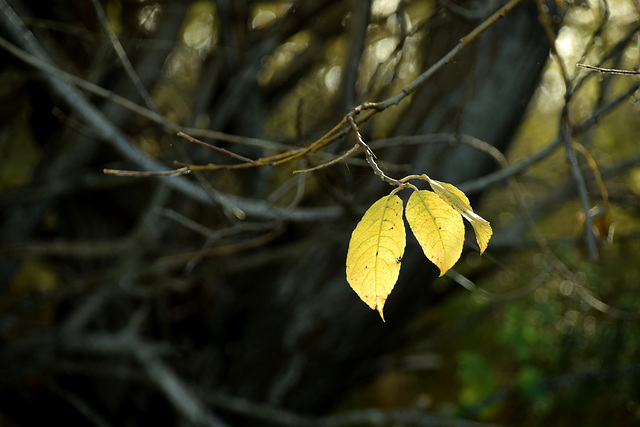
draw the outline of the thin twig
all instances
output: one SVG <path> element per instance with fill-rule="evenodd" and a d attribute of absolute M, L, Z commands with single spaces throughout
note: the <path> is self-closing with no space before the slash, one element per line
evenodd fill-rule
<path fill-rule="evenodd" d="M 636 71 L 616 69 L 604 68 L 596 66 L 588 65 L 579 63 L 575 66 L 582 68 L 593 70 L 602 73 L 612 74 L 625 75 L 636 75 L 636 76 L 640 75 L 640 71 Z"/>
<path fill-rule="evenodd" d="M 592 219 L 589 214 L 590 206 L 590 200 L 585 181 L 576 158 L 573 146 L 573 127 L 570 116 L 569 107 L 569 103 L 573 93 L 571 89 L 571 83 L 563 60 L 556 48 L 556 36 L 553 30 L 550 16 L 546 7 L 541 0 L 536 0 L 543 26 L 551 45 L 551 50 L 558 63 L 565 86 L 564 103 L 560 119 L 560 132 L 559 139 L 564 143 L 566 160 L 577 185 L 579 199 L 585 216 L 585 237 L 589 259 L 596 260 L 598 255 L 593 227 Z"/>
<path fill-rule="evenodd" d="M 567 103 L 564 105 L 562 116 L 562 128 L 561 132 L 565 146 L 566 159 L 577 186 L 580 203 L 585 216 L 585 236 L 588 256 L 592 260 L 597 260 L 598 254 L 593 227 L 592 216 L 588 213 L 591 207 L 589 194 L 586 185 L 585 180 L 577 160 L 574 149 L 570 122 Z"/>
<path fill-rule="evenodd" d="M 600 66 L 601 65 L 615 57 L 615 54 L 619 58 L 621 53 L 625 50 L 633 36 L 640 31 L 640 23 L 638 23 L 627 32 L 624 36 L 619 39 L 613 47 L 609 49 L 599 61 Z M 587 80 L 588 75 L 593 75 L 593 73 L 589 73 L 589 74 L 574 84 L 572 89 L 575 93 L 582 85 L 584 85 Z M 577 68 L 582 62 L 585 58 L 581 58 L 576 65 Z M 587 66 L 585 68 L 594 67 L 592 66 Z"/>
<path fill-rule="evenodd" d="M 93 6 L 98 20 L 103 28 L 126 73 L 140 95 L 149 109 L 157 113 L 159 112 L 157 107 L 153 100 L 141 81 L 127 55 L 117 37 L 109 27 L 103 8 L 98 0 L 91 0 Z"/>
<path fill-rule="evenodd" d="M 611 306 L 596 298 L 585 286 L 568 267 L 547 248 L 543 248 L 547 254 L 549 259 L 553 266 L 565 279 L 571 283 L 572 289 L 583 301 L 596 310 L 615 318 L 623 320 L 635 320 L 640 319 L 640 312 L 634 312 L 622 310 Z"/>
<path fill-rule="evenodd" d="M 583 49 L 582 54 L 578 62 L 578 63 L 582 63 L 586 59 L 587 55 L 594 46 L 597 39 L 601 37 L 606 25 L 609 21 L 610 16 L 610 12 L 607 0 L 600 0 L 599 4 L 603 7 L 602 17 L 599 22 L 598 26 L 590 35 L 588 40 Z M 578 71 L 577 66 L 572 75 L 572 80 L 573 86 L 572 88 L 573 92 L 576 92 L 577 88 L 583 84 L 584 78 L 576 82 L 577 76 Z"/>
<path fill-rule="evenodd" d="M 364 149 L 367 161 L 370 165 L 374 172 L 374 174 L 378 175 L 382 180 L 390 184 L 401 188 L 405 186 L 405 183 L 393 178 L 387 176 L 380 168 L 377 164 L 374 159 L 375 155 L 368 145 L 363 141 L 356 124 L 352 116 L 348 114 L 347 120 L 353 131 L 357 142 Z"/>
<path fill-rule="evenodd" d="M 111 427 L 112 425 L 106 420 L 84 400 L 79 396 L 63 389 L 52 382 L 47 384 L 47 388 L 65 400 L 76 409 L 79 413 L 83 415 L 90 424 L 96 427 Z"/>
<path fill-rule="evenodd" d="M 337 134 L 339 134 L 340 129 L 346 124 L 346 119 L 344 118 L 328 132 L 320 138 L 312 143 L 304 149 L 297 150 L 293 152 L 288 156 L 275 161 L 269 163 L 274 166 L 299 158 L 308 153 L 316 150 L 323 147 L 327 144 L 336 139 L 332 138 Z"/>
<path fill-rule="evenodd" d="M 346 117 L 365 112 L 354 122 L 361 124 L 367 121 L 375 114 L 397 104 L 420 87 L 439 70 L 447 65 L 465 48 L 481 34 L 510 12 L 522 0 L 511 0 L 470 32 L 459 40 L 458 44 L 448 53 L 397 94 L 381 102 L 368 102 L 355 107 Z M 289 152 L 276 161 L 268 161 L 264 158 L 264 164 L 277 165 L 294 160 L 310 152 L 315 152 L 348 133 L 348 128 L 344 129 L 347 119 L 343 118 L 340 122 L 324 135 L 306 148 Z M 262 165 L 262 161 L 257 162 Z"/>
<path fill-rule="evenodd" d="M 199 144 L 206 147 L 222 153 L 230 156 L 231 157 L 235 158 L 244 162 L 252 164 L 254 166 L 258 166 L 257 162 L 253 160 L 238 154 L 232 152 L 223 148 L 214 146 L 199 140 L 183 132 L 178 132 L 177 135 L 185 138 L 192 142 Z"/>
<path fill-rule="evenodd" d="M 171 176 L 176 176 L 185 175 L 191 173 L 191 170 L 187 167 L 183 167 L 174 170 L 164 171 L 136 171 L 126 170 L 110 169 L 106 168 L 102 170 L 104 174 L 114 175 L 123 177 L 127 176 L 132 177 L 148 177 Z"/>
<path fill-rule="evenodd" d="M 340 85 L 341 103 L 338 107 L 341 114 L 349 110 L 356 102 L 356 84 L 362 56 L 364 49 L 370 20 L 371 0 L 360 0 L 352 4 L 351 13 L 351 21 L 348 47 L 346 53 L 345 63 L 342 73 L 342 80 Z"/>
<path fill-rule="evenodd" d="M 458 188 L 468 194 L 481 191 L 489 186 L 498 182 L 503 181 L 526 170 L 527 168 L 551 155 L 564 142 L 560 135 L 537 152 L 522 161 L 518 163 L 476 179 L 468 181 L 459 185 Z M 607 104 L 597 110 L 588 118 L 579 124 L 573 127 L 573 135 L 576 136 L 588 130 L 597 123 L 600 119 L 635 93 L 640 87 L 640 82 L 631 87 L 625 92 Z"/>
<path fill-rule="evenodd" d="M 214 247 L 204 247 L 198 250 L 169 255 L 156 259 L 153 265 L 164 268 L 171 267 L 178 267 L 183 265 L 187 265 L 187 269 L 192 268 L 194 263 L 198 262 L 205 257 L 213 257 L 239 253 L 251 249 L 263 246 L 271 242 L 282 234 L 283 228 L 278 226 L 262 234 L 252 238 L 248 238 L 236 243 L 232 243 Z"/>
<path fill-rule="evenodd" d="M 512 0 L 461 39 L 457 45 L 451 51 L 432 66 L 398 94 L 380 103 L 365 103 L 355 108 L 354 113 L 367 110 L 366 114 L 361 115 L 356 122 L 360 124 L 366 122 L 374 115 L 393 105 L 398 103 L 422 85 L 437 71 L 452 61 L 458 54 L 481 34 L 516 6 L 522 0 Z M 322 148 L 346 134 L 349 128 L 343 128 L 347 121 L 343 118 L 337 125 L 319 139 L 302 149 L 293 150 L 259 160 L 254 163 L 247 162 L 242 164 L 225 166 L 215 165 L 206 165 L 200 166 L 177 163 L 182 166 L 187 166 L 192 170 L 235 169 L 266 165 L 277 165 L 297 159 L 310 152 L 314 152 Z M 206 136 L 223 140 L 233 139 L 234 136 L 210 131 L 195 132 L 191 129 L 185 130 L 153 111 L 145 109 L 112 93 L 73 76 L 72 81 L 80 87 L 111 99 L 116 100 L 131 109 L 161 124 L 172 131 L 182 131 L 187 134 L 202 136 L 206 132 Z M 246 143 L 253 143 L 257 145 L 263 145 L 263 141 L 249 138 L 237 137 Z M 111 42 L 117 50 L 118 44 Z M 58 72 L 57 76 L 64 72 Z M 47 72 L 51 72 L 50 68 Z"/>
<path fill-rule="evenodd" d="M 354 153 L 361 147 L 359 144 L 355 144 L 353 147 L 340 156 L 335 158 L 328 162 L 318 165 L 314 167 L 305 169 L 301 169 L 293 171 L 294 174 L 301 173 L 306 173 L 316 171 L 323 168 L 330 166 L 345 160 Z"/>
<path fill-rule="evenodd" d="M 129 139 L 69 81 L 58 72 L 54 72 L 57 68 L 45 50 L 35 37 L 5 0 L 0 0 L 0 24 L 24 51 L 38 59 L 43 66 L 43 79 L 50 91 L 54 94 L 82 120 L 96 129 L 102 139 L 109 143 L 126 158 L 147 171 L 157 171 L 167 168 L 162 163 L 148 156 L 134 146 Z M 247 214 L 260 218 L 302 220 L 334 219 L 342 215 L 343 210 L 339 207 L 307 208 L 297 208 L 291 211 L 285 212 L 262 201 L 217 192 L 213 193 L 186 179 L 160 176 L 161 180 L 177 191 L 205 205 L 214 205 L 219 204 L 228 209 L 235 208 Z M 16 49 L 10 50 L 14 45 L 0 37 L 0 46 L 15 55 Z"/>
<path fill-rule="evenodd" d="M 65 80 L 69 81 L 79 88 L 101 98 L 106 99 L 154 123 L 161 125 L 172 132 L 182 132 L 197 137 L 265 148 L 275 150 L 291 150 L 292 146 L 262 139 L 224 133 L 208 129 L 186 128 L 175 123 L 159 113 L 151 110 L 133 102 L 111 91 L 63 70 L 32 55 L 19 48 L 5 39 L 0 37 L 0 46 L 22 61 L 39 70 Z"/>
<path fill-rule="evenodd" d="M 543 0 L 536 0 L 536 4 L 539 12 L 540 20 L 551 47 L 551 51 L 556 59 L 564 82 L 567 89 L 565 93 L 565 98 L 567 101 L 571 93 L 569 89 L 570 85 L 570 80 L 564 63 L 556 48 L 556 36 L 551 18 L 547 7 L 543 2 Z"/>
<path fill-rule="evenodd" d="M 43 77 L 51 91 L 61 99 L 63 103 L 69 106 L 81 119 L 95 127 L 100 133 L 103 138 L 125 157 L 147 170 L 159 170 L 164 167 L 161 163 L 149 157 L 133 146 L 126 136 L 100 111 L 92 104 L 73 86 L 66 80 L 55 74 L 44 73 Z M 46 51 L 5 0 L 0 0 L 0 13 L 1 21 L 6 30 L 26 51 L 52 66 L 53 62 Z M 166 182 L 175 189 L 205 204 L 213 204 L 211 198 L 203 189 L 184 179 L 168 179 Z"/>
<path fill-rule="evenodd" d="M 458 44 L 444 56 L 418 77 L 410 84 L 404 88 L 399 93 L 388 99 L 378 103 L 381 110 L 397 104 L 420 87 L 437 71 L 450 63 L 465 48 L 481 34 L 510 12 L 522 0 L 511 0 L 470 32 L 459 40 Z"/>

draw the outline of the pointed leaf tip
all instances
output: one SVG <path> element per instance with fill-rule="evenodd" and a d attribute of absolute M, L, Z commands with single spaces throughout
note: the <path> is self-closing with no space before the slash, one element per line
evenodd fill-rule
<path fill-rule="evenodd" d="M 492 229 L 490 223 L 474 212 L 466 195 L 456 187 L 450 184 L 434 180 L 426 177 L 434 192 L 464 217 L 472 226 L 474 230 L 479 248 L 480 254 L 484 252 L 492 235 Z"/>
<path fill-rule="evenodd" d="M 406 217 L 412 231 L 421 246 L 426 257 L 440 269 L 440 277 L 444 274 L 457 262 L 461 255 L 463 246 L 465 229 L 461 214 L 433 192 L 425 190 L 415 191 L 410 197 L 405 210 Z"/>
<path fill-rule="evenodd" d="M 365 213 L 353 232 L 350 240 L 346 263 L 346 270 L 347 280 L 354 291 L 371 308 L 378 311 L 384 322 L 383 308 L 387 298 L 397 281 L 406 242 L 406 236 L 403 218 L 403 202 L 397 195 L 383 197 L 375 202 Z"/>

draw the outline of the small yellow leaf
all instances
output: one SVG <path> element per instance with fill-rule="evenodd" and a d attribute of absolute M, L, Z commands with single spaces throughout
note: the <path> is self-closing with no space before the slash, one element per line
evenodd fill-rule
<path fill-rule="evenodd" d="M 409 199 L 405 212 L 408 222 L 426 257 L 440 269 L 440 277 L 453 266 L 461 256 L 463 246 L 465 229 L 461 214 L 454 209 L 434 192 L 423 190 L 413 192 Z"/>
<path fill-rule="evenodd" d="M 406 242 L 406 237 L 403 219 L 403 201 L 397 196 L 393 195 L 381 198 L 368 209 L 352 234 L 349 246 L 346 263 L 346 270 L 347 280 L 352 288 L 363 301 L 373 309 L 377 309 L 384 321 L 383 307 L 387 298 L 397 281 Z"/>
<path fill-rule="evenodd" d="M 466 219 L 470 222 L 476 235 L 476 239 L 480 249 L 481 255 L 487 247 L 492 234 L 490 223 L 475 213 L 472 208 L 468 199 L 464 193 L 456 187 L 450 184 L 433 180 L 427 177 L 428 181 L 435 193 L 462 215 Z"/>

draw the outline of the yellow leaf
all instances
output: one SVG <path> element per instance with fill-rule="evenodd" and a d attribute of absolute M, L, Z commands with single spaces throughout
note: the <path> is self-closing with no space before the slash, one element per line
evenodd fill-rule
<path fill-rule="evenodd" d="M 381 198 L 368 209 L 352 234 L 347 255 L 346 268 L 347 281 L 360 298 L 373 309 L 377 309 L 384 321 L 383 307 L 397 280 L 406 242 L 406 237 L 403 219 L 403 201 L 397 196 L 393 195 Z"/>
<path fill-rule="evenodd" d="M 434 192 L 423 190 L 413 192 L 407 204 L 405 212 L 408 222 L 426 257 L 440 269 L 440 277 L 455 264 L 460 257 L 463 247 L 465 230 L 461 214 L 454 209 Z"/>
<path fill-rule="evenodd" d="M 469 221 L 473 228 L 476 235 L 476 239 L 480 249 L 481 255 L 487 247 L 492 234 L 490 223 L 475 213 L 471 207 L 468 199 L 464 193 L 456 187 L 450 184 L 433 180 L 427 177 L 428 181 L 435 193 L 462 215 L 465 219 Z"/>

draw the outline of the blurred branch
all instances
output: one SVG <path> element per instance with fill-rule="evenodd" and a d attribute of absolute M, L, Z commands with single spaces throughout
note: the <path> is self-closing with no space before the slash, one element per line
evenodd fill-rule
<path fill-rule="evenodd" d="M 0 23 L 19 43 L 25 50 L 40 61 L 40 65 L 47 70 L 43 74 L 45 80 L 52 91 L 82 118 L 98 130 L 102 138 L 108 142 L 126 158 L 132 161 L 146 171 L 154 172 L 166 169 L 164 165 L 149 157 L 133 146 L 123 133 L 116 127 L 65 78 L 55 72 L 56 67 L 30 31 L 25 26 L 5 0 L 0 0 Z M 230 206 L 252 216 L 266 218 L 280 218 L 299 221 L 336 218 L 341 215 L 342 209 L 338 207 L 320 208 L 297 208 L 285 212 L 264 202 L 237 196 L 227 195 L 218 191 L 214 193 L 182 178 L 162 176 L 158 178 L 174 189 L 203 204 L 212 205 L 216 202 L 224 206 Z M 0 37 L 0 46 L 15 55 L 15 49 L 6 40 Z"/>
<path fill-rule="evenodd" d="M 361 111 L 368 111 L 356 121 L 358 124 L 366 121 L 376 113 L 398 103 L 427 81 L 434 73 L 448 64 L 467 46 L 486 30 L 516 6 L 521 0 L 511 0 L 459 41 L 458 45 L 395 96 L 379 103 L 368 103 L 362 104 L 353 110 L 326 134 L 303 149 L 292 150 L 254 161 L 247 159 L 243 163 L 235 165 L 194 165 L 177 163 L 184 168 L 158 173 L 157 169 L 161 169 L 160 165 L 138 152 L 125 140 L 123 135 L 115 135 L 108 139 L 124 154 L 149 171 L 142 172 L 128 171 L 116 172 L 110 169 L 108 173 L 129 176 L 175 176 L 183 173 L 185 169 L 201 170 L 234 169 L 267 165 L 277 165 L 297 159 L 307 154 L 318 150 L 346 134 L 349 130 L 343 126 L 347 124 L 346 117 L 356 115 Z M 38 60 L 43 55 L 33 55 L 36 61 L 19 52 L 5 41 L 0 39 L 0 45 L 31 65 L 42 69 L 54 76 L 71 79 L 76 85 L 92 92 L 113 100 L 133 111 L 161 124 L 170 130 L 193 135 L 197 134 L 191 129 L 182 129 L 156 112 L 148 110 L 111 92 L 62 71 L 47 61 Z M 167 182 L 177 182 L 181 184 L 171 184 L 179 189 L 187 192 L 201 201 L 206 197 L 201 189 L 183 180 L 167 180 Z M 199 131 L 198 134 L 217 139 L 236 142 L 257 142 L 257 140 L 231 136 L 211 131 Z M 213 197 L 221 204 L 235 203 L 228 198 L 214 192 Z M 109 130 L 109 134 L 119 134 L 118 130 L 107 125 L 98 120 L 103 131 Z M 352 149 L 337 159 L 344 160 L 356 150 Z M 119 43 L 113 40 L 113 34 L 111 34 L 112 43 L 117 52 Z M 241 210 L 255 211 L 257 209 L 248 209 L 238 205 Z M 120 57 L 124 64 L 129 61 Z M 336 159 L 327 165 L 337 163 Z M 311 168 L 306 171 L 318 170 Z"/>
<path fill-rule="evenodd" d="M 183 132 L 178 132 L 178 136 L 184 137 L 190 141 L 206 147 L 219 152 L 227 155 L 234 158 L 250 164 L 254 166 L 259 165 L 255 161 L 242 156 L 220 147 L 213 146 L 197 139 Z"/>
<path fill-rule="evenodd" d="M 65 71 L 28 53 L 0 37 L 0 47 L 4 49 L 22 61 L 41 71 L 69 81 L 79 88 L 102 98 L 107 99 L 128 110 L 155 123 L 159 124 L 176 133 L 181 132 L 190 135 L 233 143 L 253 146 L 270 149 L 290 150 L 291 146 L 267 140 L 236 135 L 232 135 L 217 131 L 207 129 L 189 128 L 176 124 L 157 112 L 141 106 L 111 91 Z"/>
<path fill-rule="evenodd" d="M 134 68 L 126 54 L 116 35 L 110 29 L 102 6 L 98 0 L 90 0 L 96 13 L 96 15 L 114 50 L 127 75 L 149 109 L 157 113 L 158 113 L 157 107 L 138 76 Z"/>
<path fill-rule="evenodd" d="M 571 387 L 581 383 L 614 381 L 621 379 L 635 378 L 640 375 L 640 364 L 632 364 L 632 365 L 594 370 L 543 378 L 537 383 L 545 390 L 556 390 Z M 481 413 L 485 409 L 498 403 L 506 401 L 509 397 L 519 393 L 518 386 L 513 387 L 501 389 L 479 403 L 465 409 L 464 412 L 469 416 L 475 416 Z"/>
<path fill-rule="evenodd" d="M 616 56 L 620 56 L 628 45 L 633 42 L 633 36 L 640 31 L 640 24 L 636 24 L 634 27 L 630 28 L 628 32 L 616 42 L 614 46 L 605 53 L 599 62 L 602 64 Z M 572 92 L 577 92 L 580 88 L 587 80 L 585 77 L 576 81 L 576 75 L 574 75 L 574 80 L 572 88 Z M 579 67 L 588 52 L 587 52 L 586 48 L 583 56 L 575 66 Z M 590 39 L 590 44 L 587 48 L 594 43 L 595 36 Z M 602 31 L 600 26 L 597 31 Z M 605 22 L 603 17 L 603 21 L 602 26 Z M 594 73 L 588 73 L 592 75 Z M 601 101 L 601 96 L 599 101 Z"/>
<path fill-rule="evenodd" d="M 544 159 L 553 153 L 564 142 L 560 134 L 554 140 L 549 143 L 539 151 L 529 156 L 524 160 L 518 163 L 476 179 L 463 183 L 458 186 L 461 190 L 468 194 L 480 191 L 495 183 L 505 180 L 509 177 L 522 172 L 532 165 Z M 591 116 L 579 124 L 573 127 L 573 136 L 578 135 L 590 129 L 604 116 L 609 113 L 616 107 L 633 95 L 640 87 L 640 82 L 632 86 L 626 91 L 605 105 L 595 110 Z"/>
<path fill-rule="evenodd" d="M 70 241 L 58 240 L 42 242 L 36 241 L 26 241 L 21 244 L 8 246 L 0 246 L 0 253 L 5 254 L 21 254 L 31 256 L 53 256 L 88 259 L 114 256 L 131 248 L 135 241 L 127 237 L 122 239 L 105 240 L 99 241 L 95 240 L 91 241 Z"/>
<path fill-rule="evenodd" d="M 75 394 L 65 390 L 53 383 L 49 383 L 46 387 L 64 399 L 75 408 L 93 425 L 97 427 L 111 427 L 111 424 L 102 417 L 86 402 L 81 398 Z"/>
<path fill-rule="evenodd" d="M 345 63 L 339 92 L 341 96 L 339 108 L 341 114 L 350 110 L 356 101 L 356 83 L 362 55 L 365 45 L 366 36 L 370 18 L 371 0 L 351 0 L 352 9 L 351 18 L 351 28 Z"/>
<path fill-rule="evenodd" d="M 507 167 L 507 161 L 505 156 L 495 147 L 487 142 L 466 134 L 452 133 L 433 133 L 433 134 L 402 136 L 394 137 L 376 140 L 369 143 L 370 146 L 378 148 L 385 148 L 409 145 L 417 145 L 439 143 L 454 145 L 461 143 L 467 145 L 485 153 L 495 159 L 498 164 L 502 167 Z"/>
<path fill-rule="evenodd" d="M 159 346 L 145 341 L 134 334 L 125 331 L 114 334 L 75 334 L 65 337 L 63 344 L 65 349 L 70 351 L 94 354 L 99 356 L 116 355 L 130 356 L 136 359 L 145 371 L 148 377 L 159 389 L 182 417 L 196 426 L 211 427 L 223 427 L 227 425 L 215 415 L 209 411 L 203 404 L 191 391 L 178 376 L 171 367 L 166 364 L 158 355 L 158 351 L 162 349 L 164 344 Z"/>
<path fill-rule="evenodd" d="M 565 103 L 562 114 L 561 123 L 561 134 L 565 147 L 566 160 L 569 165 L 571 173 L 576 183 L 580 203 L 585 216 L 584 231 L 588 256 L 592 260 L 598 259 L 598 254 L 593 227 L 592 217 L 589 213 L 591 206 L 589 194 L 586 186 L 585 179 L 579 165 L 575 154 L 572 133 L 572 128 L 569 116 L 568 105 Z M 570 89 L 567 86 L 567 91 Z"/>
<path fill-rule="evenodd" d="M 536 0 L 536 4 L 538 8 L 541 23 L 550 42 L 552 55 L 559 67 L 565 89 L 564 94 L 564 102 L 560 118 L 559 134 L 556 140 L 559 145 L 564 143 L 565 151 L 565 157 L 573 178 L 576 182 L 578 191 L 578 195 L 585 217 L 585 237 L 589 259 L 596 260 L 598 256 L 593 228 L 591 219 L 589 215 L 590 203 L 589 196 L 583 176 L 578 164 L 573 147 L 573 139 L 574 127 L 570 116 L 569 107 L 569 103 L 574 93 L 571 89 L 571 82 L 563 59 L 560 55 L 556 47 L 556 35 L 548 9 L 542 0 Z M 538 240 L 542 241 L 542 237 L 538 235 Z"/>
<path fill-rule="evenodd" d="M 159 358 L 151 348 L 138 341 L 132 346 L 133 353 L 147 373 L 150 378 L 165 395 L 167 399 L 184 417 L 196 426 L 217 427 L 224 427 L 228 425 L 212 413 L 208 411 L 196 396 L 192 393 L 175 373 L 163 360 Z"/>
<path fill-rule="evenodd" d="M 564 63 L 557 50 L 556 45 L 556 31 L 554 30 L 552 20 L 549 14 L 549 10 L 542 0 L 536 0 L 536 4 L 538 8 L 540 19 L 546 35 L 550 43 L 552 53 L 559 67 L 563 81 L 567 90 L 565 92 L 565 99 L 567 102 L 571 93 L 569 89 L 570 83 L 570 79 Z"/>
<path fill-rule="evenodd" d="M 293 150 L 257 160 L 257 165 L 269 165 L 276 166 L 299 158 L 311 152 L 315 152 L 323 148 L 332 142 L 346 135 L 349 131 L 349 127 L 345 127 L 348 123 L 348 117 L 360 116 L 353 123 L 360 124 L 366 122 L 375 114 L 395 105 L 414 92 L 428 80 L 438 71 L 447 65 L 463 50 L 481 34 L 510 12 L 521 0 L 511 0 L 460 40 L 455 47 L 396 95 L 381 102 L 370 102 L 364 103 L 354 108 L 336 125 L 328 132 L 305 148 Z M 187 165 L 193 170 L 215 170 L 223 167 L 218 165 Z M 254 166 L 250 164 L 239 164 L 229 168 L 240 168 Z M 361 111 L 365 113 L 360 115 Z"/>
<path fill-rule="evenodd" d="M 564 99 L 564 103 L 560 119 L 559 136 L 565 147 L 565 157 L 573 177 L 576 182 L 579 198 L 585 217 L 585 237 L 588 255 L 591 260 L 596 260 L 598 255 L 593 228 L 592 218 L 589 214 L 591 205 L 588 191 L 573 148 L 573 124 L 570 116 L 569 107 L 569 103 L 573 95 L 571 88 L 571 82 L 563 59 L 558 52 L 556 46 L 556 37 L 548 11 L 542 0 L 536 0 L 542 23 L 550 43 L 552 52 L 561 72 L 565 88 Z"/>
<path fill-rule="evenodd" d="M 572 290 L 583 301 L 594 309 L 612 317 L 623 320 L 636 320 L 640 319 L 640 312 L 636 311 L 635 312 L 622 310 L 611 306 L 598 299 L 586 288 L 585 284 L 586 278 L 583 280 L 578 279 L 577 275 L 572 272 L 561 260 L 553 255 L 550 259 L 554 267 L 566 280 L 570 282 Z"/>
<path fill-rule="evenodd" d="M 590 33 L 588 41 L 583 49 L 582 54 L 578 62 L 579 63 L 583 62 L 586 58 L 588 54 L 595 45 L 597 40 L 601 37 L 606 25 L 609 21 L 610 16 L 610 12 L 607 0 L 602 0 L 598 3 L 603 7 L 602 17 L 596 29 Z M 573 83 L 572 91 L 576 92 L 576 87 L 580 86 L 584 79 L 578 80 L 576 85 L 577 76 L 576 74 L 578 70 L 576 68 L 572 76 L 572 85 Z"/>
<path fill-rule="evenodd" d="M 524 297 L 537 289 L 541 285 L 545 283 L 552 269 L 551 265 L 546 265 L 529 283 L 522 287 L 512 291 L 501 293 L 493 293 L 477 287 L 475 283 L 453 269 L 447 271 L 445 275 L 466 289 L 485 300 L 492 302 L 509 302 Z"/>
<path fill-rule="evenodd" d="M 182 253 L 169 255 L 156 259 L 153 264 L 155 266 L 162 266 L 163 269 L 175 266 L 187 265 L 187 270 L 191 269 L 195 263 L 206 257 L 210 257 L 233 254 L 257 247 L 263 246 L 276 238 L 282 234 L 283 230 L 282 226 L 277 226 L 272 229 L 268 229 L 265 233 L 256 237 L 243 239 L 241 242 L 227 244 L 210 248 L 206 243 L 202 249 L 195 251 L 190 251 Z"/>
<path fill-rule="evenodd" d="M 121 131 L 116 127 L 92 104 L 73 86 L 66 80 L 53 73 L 44 73 L 43 78 L 52 91 L 83 119 L 99 130 L 103 138 L 112 144 L 114 148 L 124 156 L 147 170 L 156 171 L 164 168 L 161 164 L 155 160 L 150 158 L 134 147 Z M 55 67 L 52 61 L 33 35 L 5 0 L 0 0 L 0 24 L 16 41 L 23 49 L 50 66 Z M 183 179 L 166 179 L 166 183 L 177 190 L 205 204 L 212 204 L 212 199 L 203 189 Z M 2 48 L 7 48 L 5 43 Z"/>
<path fill-rule="evenodd" d="M 417 145 L 437 143 L 442 143 L 454 145 L 460 143 L 470 146 L 491 156 L 503 167 L 507 167 L 506 159 L 501 152 L 489 143 L 480 140 L 470 135 L 449 133 L 434 133 L 434 134 L 403 136 L 399 136 L 371 141 L 368 145 L 370 147 L 385 148 L 409 145 Z M 292 173 L 305 173 L 319 170 L 343 161 L 361 147 L 359 142 L 350 149 L 341 155 L 324 164 L 320 164 L 314 167 L 306 169 L 296 170 Z"/>
<path fill-rule="evenodd" d="M 460 54 L 459 53 L 485 31 L 510 12 L 522 0 L 511 0 L 465 36 L 461 38 L 456 46 L 445 55 L 400 92 L 394 96 L 376 104 L 379 110 L 383 110 L 391 106 L 395 105 L 415 91 L 427 81 L 436 72 L 447 65 Z"/>
<path fill-rule="evenodd" d="M 571 179 L 567 179 L 562 183 L 557 184 L 552 191 L 548 192 L 547 196 L 534 207 L 528 207 L 529 217 L 536 218 L 543 214 L 551 214 L 555 208 L 565 202 L 575 191 L 575 180 Z M 599 174 L 602 180 L 619 176 L 628 172 L 635 167 L 640 164 L 640 156 L 635 156 L 621 160 L 617 163 L 602 169 Z M 527 227 L 526 222 L 523 220 L 509 226 L 511 230 L 506 233 L 514 236 L 522 236 L 523 228 Z M 577 238 L 563 238 L 559 239 L 555 239 L 556 244 L 573 244 L 577 243 Z M 588 182 L 595 181 L 598 188 L 602 185 L 597 183 L 599 182 L 595 171 L 593 176 L 588 178 Z M 517 242 L 509 242 L 508 246 L 513 247 L 518 244 L 525 242 L 519 237 Z M 496 236 L 493 242 L 495 248 L 498 244 L 499 236 Z M 628 239 L 634 239 L 631 234 Z M 615 240 L 623 238 L 622 235 Z M 603 202 L 605 199 L 603 192 Z M 604 190 L 600 189 L 601 193 Z"/>
<path fill-rule="evenodd" d="M 342 427 L 363 425 L 372 426 L 381 426 L 396 425 L 433 427 L 437 426 L 444 427 L 496 427 L 499 425 L 460 419 L 454 419 L 437 416 L 415 409 L 396 409 L 392 410 L 366 409 L 344 412 L 321 418 L 310 418 L 267 405 L 252 402 L 245 399 L 234 397 L 202 390 L 199 393 L 205 402 L 212 406 L 246 416 L 250 418 L 289 427 Z"/>
<path fill-rule="evenodd" d="M 402 425 L 406 426 L 425 427 L 500 427 L 496 424 L 438 416 L 419 409 L 407 408 L 384 410 L 373 408 L 341 412 L 324 417 L 312 417 L 281 409 L 268 404 L 258 403 L 244 398 L 232 396 L 203 387 L 193 386 L 193 393 L 201 403 L 211 407 L 245 417 L 255 421 L 289 427 L 343 427 L 363 425 L 374 426 Z M 66 366 L 65 371 L 75 372 L 79 370 L 86 375 L 104 375 L 104 367 L 86 370 L 77 364 Z M 129 367 L 123 367 L 119 374 L 125 378 L 135 382 L 146 380 L 138 376 L 138 370 L 133 370 Z M 159 374 L 154 376 L 164 376 L 166 371 Z M 176 393 L 171 386 L 171 395 Z M 167 365 L 163 366 L 171 371 Z M 186 388 L 186 383 L 181 385 Z"/>
<path fill-rule="evenodd" d="M 640 318 L 640 312 L 634 312 L 621 310 L 613 307 L 596 298 L 585 286 L 583 280 L 579 280 L 577 275 L 573 273 L 569 267 L 556 256 L 549 246 L 547 240 L 543 237 L 534 221 L 530 212 L 527 208 L 516 180 L 512 178 L 510 182 L 513 189 L 513 193 L 520 208 L 522 216 L 526 225 L 534 239 L 538 247 L 544 254 L 548 262 L 565 280 L 569 281 L 576 294 L 586 303 L 593 308 L 612 317 L 625 320 L 635 320 Z M 595 246 L 595 235 L 593 231 L 592 221 L 588 221 L 591 227 L 587 230 L 592 233 L 594 248 Z M 579 184 L 574 176 L 573 182 L 575 186 Z M 589 215 L 588 208 L 585 215 Z"/>

